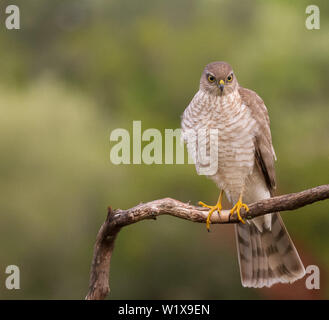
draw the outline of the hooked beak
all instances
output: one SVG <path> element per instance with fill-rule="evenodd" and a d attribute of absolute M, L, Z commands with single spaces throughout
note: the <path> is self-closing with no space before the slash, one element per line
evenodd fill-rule
<path fill-rule="evenodd" d="M 223 92 L 224 88 L 224 84 L 225 84 L 223 80 L 220 80 L 218 83 L 218 88 L 220 89 L 221 93 Z"/>

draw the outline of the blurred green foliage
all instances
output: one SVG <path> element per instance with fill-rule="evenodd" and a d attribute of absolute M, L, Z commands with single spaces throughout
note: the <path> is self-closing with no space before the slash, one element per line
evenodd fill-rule
<path fill-rule="evenodd" d="M 219 192 L 211 181 L 196 175 L 193 165 L 114 165 L 110 163 L 110 131 L 119 127 L 131 130 L 133 120 L 142 120 L 142 128 L 179 128 L 181 114 L 197 90 L 200 74 L 207 63 L 217 60 L 229 61 L 234 68 L 241 85 L 257 91 L 264 100 L 270 112 L 273 139 L 278 159 L 277 165 L 278 193 L 286 193 L 328 183 L 329 173 L 329 59 L 329 5 L 328 1 L 311 1 L 321 8 L 321 29 L 310 31 L 305 28 L 305 9 L 309 1 L 283 1 L 147 0 L 138 1 L 128 0 L 76 0 L 64 1 L 42 0 L 27 1 L 15 0 L 21 11 L 21 31 L 7 31 L 4 25 L 4 13 L 0 17 L 0 211 L 0 298 L 34 299 L 83 298 L 87 291 L 93 246 L 98 229 L 105 217 L 107 206 L 127 208 L 140 202 L 168 196 L 195 203 L 199 200 L 214 202 Z M 204 226 L 162 216 L 157 222 L 147 221 L 125 228 L 117 240 L 111 268 L 111 298 L 190 298 L 229 299 L 269 297 L 263 290 L 245 289 L 241 287 L 232 226 L 214 226 L 208 235 Z M 321 270 L 321 298 L 328 298 L 329 236 L 328 202 L 321 202 L 282 216 L 302 256 L 306 256 L 308 264 L 318 264 Z M 16 291 L 5 290 L 5 266 L 15 264 L 21 268 L 21 289 Z M 8 1 L 2 1 L 0 7 L 2 13 Z"/>

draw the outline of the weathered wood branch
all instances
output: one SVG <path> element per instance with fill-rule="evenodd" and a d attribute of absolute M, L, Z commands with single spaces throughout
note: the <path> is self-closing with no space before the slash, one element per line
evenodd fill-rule
<path fill-rule="evenodd" d="M 156 219 L 157 216 L 164 215 L 169 215 L 194 222 L 205 223 L 206 221 L 208 209 L 184 203 L 174 199 L 168 198 L 164 198 L 146 203 L 142 203 L 130 209 L 124 210 L 120 209 L 112 210 L 109 206 L 107 218 L 99 230 L 94 248 L 94 253 L 91 267 L 89 289 L 86 298 L 91 300 L 98 299 L 104 299 L 109 292 L 109 277 L 111 256 L 113 251 L 115 240 L 121 228 L 128 225 L 147 219 Z M 269 213 L 283 211 L 294 210 L 312 203 L 329 198 L 329 184 L 309 189 L 301 192 L 283 195 L 260 201 L 248 205 L 250 210 L 246 213 L 244 209 L 241 210 L 241 217 L 246 220 Z M 239 222 L 236 214 L 231 216 L 229 210 L 223 210 L 220 215 L 216 214 L 211 215 L 211 224 L 224 223 L 235 223 Z"/>

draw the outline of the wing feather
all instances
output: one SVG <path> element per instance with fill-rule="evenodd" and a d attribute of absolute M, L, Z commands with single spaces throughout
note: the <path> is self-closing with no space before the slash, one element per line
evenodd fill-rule
<path fill-rule="evenodd" d="M 239 92 L 243 102 L 250 110 L 254 119 L 256 120 L 259 129 L 256 134 L 254 140 L 255 150 L 255 154 L 256 162 L 264 176 L 265 181 L 272 195 L 276 186 L 276 182 L 274 162 L 276 158 L 275 152 L 272 144 L 272 140 L 270 128 L 270 122 L 268 112 L 266 107 L 263 101 L 254 91 L 240 87 Z"/>

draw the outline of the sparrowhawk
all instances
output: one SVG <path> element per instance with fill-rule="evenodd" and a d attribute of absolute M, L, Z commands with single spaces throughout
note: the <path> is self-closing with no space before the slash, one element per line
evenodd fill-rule
<path fill-rule="evenodd" d="M 276 158 L 272 142 L 268 112 L 263 100 L 253 91 L 240 86 L 230 65 L 225 62 L 213 62 L 206 66 L 201 76 L 199 89 L 184 112 L 182 118 L 182 136 L 187 145 L 188 151 L 195 164 L 199 174 L 210 165 L 216 163 L 215 170 L 203 171 L 205 175 L 211 178 L 221 191 L 216 205 L 212 206 L 200 202 L 201 205 L 210 209 L 207 220 L 207 229 L 209 229 L 211 215 L 216 211 L 220 214 L 223 191 L 232 205 L 231 214 L 236 212 L 240 222 L 235 225 L 235 230 L 242 285 L 246 287 L 269 287 L 277 282 L 290 283 L 304 276 L 305 270 L 293 243 L 284 225 L 279 213 L 271 213 L 246 221 L 241 218 L 240 211 L 242 207 L 249 211 L 247 204 L 271 197 L 276 186 L 274 162 Z"/>

